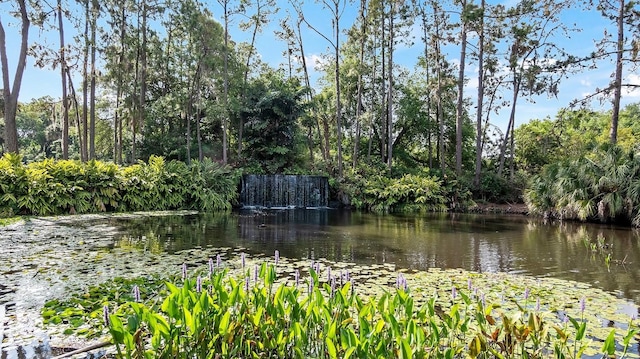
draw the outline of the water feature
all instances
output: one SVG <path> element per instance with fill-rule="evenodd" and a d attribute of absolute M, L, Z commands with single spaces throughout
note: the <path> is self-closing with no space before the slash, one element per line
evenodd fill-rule
<path fill-rule="evenodd" d="M 549 277 L 578 281 L 609 291 L 640 305 L 640 232 L 626 228 L 568 223 L 545 223 L 539 220 L 516 216 L 512 217 L 483 215 L 433 214 L 418 216 L 386 216 L 326 209 L 322 210 L 250 210 L 227 214 L 173 213 L 71 216 L 56 218 L 35 218 L 23 223 L 0 228 L 0 336 L 4 349 L 15 344 L 28 344 L 41 338 L 39 310 L 47 299 L 69 296 L 86 287 L 117 276 L 136 276 L 154 273 L 178 273 L 182 262 L 187 261 L 190 266 L 204 265 L 210 256 L 220 253 L 226 258 L 243 251 L 252 256 L 272 255 L 276 248 L 283 257 L 303 260 L 324 258 L 331 261 L 348 262 L 362 265 L 381 264 L 397 269 L 426 270 L 430 268 L 459 268 L 480 272 L 503 272 L 544 278 Z M 62 336 L 52 339 L 56 346 L 66 345 Z"/>
<path fill-rule="evenodd" d="M 308 208 L 328 207 L 328 201 L 329 187 L 327 177 L 317 176 L 289 175 L 244 175 L 242 179 L 240 195 L 240 202 L 246 207 L 287 208 L 285 207 Z"/>

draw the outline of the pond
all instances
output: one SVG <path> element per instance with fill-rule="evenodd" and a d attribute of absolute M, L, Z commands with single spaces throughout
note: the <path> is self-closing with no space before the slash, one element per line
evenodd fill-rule
<path fill-rule="evenodd" d="M 352 263 L 356 265 L 384 265 L 395 270 L 403 269 L 424 271 L 433 268 L 459 268 L 476 272 L 502 272 L 543 278 L 548 277 L 583 282 L 640 305 L 640 234 L 635 230 L 610 226 L 569 223 L 548 223 L 523 216 L 442 214 L 408 215 L 382 215 L 334 210 L 287 210 L 265 211 L 255 210 L 224 214 L 201 214 L 189 212 L 73 216 L 54 218 L 34 218 L 22 223 L 0 228 L 0 340 L 3 346 L 28 343 L 45 335 L 38 327 L 40 309 L 46 300 L 68 296 L 86 287 L 117 276 L 134 276 L 155 273 L 178 273 L 184 260 L 191 266 L 204 265 L 209 257 L 220 253 L 225 259 L 241 251 L 251 256 L 272 256 L 275 250 L 290 260 L 310 259 Z"/>

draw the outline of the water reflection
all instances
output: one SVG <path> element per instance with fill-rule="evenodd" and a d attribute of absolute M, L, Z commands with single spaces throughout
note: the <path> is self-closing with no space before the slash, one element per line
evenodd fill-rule
<path fill-rule="evenodd" d="M 170 253 L 185 249 L 211 247 L 245 248 L 250 253 L 272 254 L 277 248 L 283 256 L 308 259 L 325 258 L 330 260 L 354 262 L 360 264 L 391 263 L 401 268 L 425 270 L 431 267 L 460 268 L 482 272 L 511 272 L 543 277 L 547 276 L 587 282 L 640 303 L 640 270 L 636 264 L 640 257 L 638 231 L 610 226 L 567 223 L 548 223 L 524 217 L 448 214 L 432 214 L 421 216 L 382 216 L 362 213 L 331 210 L 282 210 L 278 211 L 248 211 L 232 214 L 174 216 L 137 219 L 115 219 L 125 234 L 117 240 L 117 246 L 135 246 L 156 252 L 163 251 Z"/>

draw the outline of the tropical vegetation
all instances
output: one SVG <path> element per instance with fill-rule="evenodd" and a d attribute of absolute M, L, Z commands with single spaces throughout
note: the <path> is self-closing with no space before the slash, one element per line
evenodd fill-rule
<path fill-rule="evenodd" d="M 618 310 L 610 294 L 602 296 L 588 288 L 572 289 L 571 282 L 540 285 L 525 278 L 512 282 L 504 278 L 485 278 L 479 273 L 470 273 L 453 278 L 448 272 L 432 273 L 433 278 L 423 281 L 418 277 L 398 273 L 394 286 L 383 285 L 377 293 L 367 289 L 381 284 L 357 282 L 347 272 L 320 266 L 319 261 L 301 269 L 298 263 L 288 263 L 276 254 L 275 261 L 253 262 L 243 254 L 230 265 L 222 263 L 220 258 L 210 259 L 208 271 L 183 265 L 181 275 L 162 280 L 159 276 L 129 280 L 118 277 L 110 283 L 90 288 L 87 293 L 67 301 L 54 300 L 47 303 L 42 313 L 46 323 L 65 325 L 69 333 L 81 333 L 97 336 L 106 331 L 115 347 L 116 356 L 122 358 L 391 358 L 523 357 L 532 358 L 580 358 L 584 355 L 635 356 L 630 349 L 636 341 L 637 327 L 633 320 L 610 312 L 609 320 L 622 321 L 613 328 L 600 328 L 601 319 L 585 312 L 586 306 L 599 306 L 605 312 Z M 556 291 L 565 292 L 567 298 L 562 298 Z"/>
<path fill-rule="evenodd" d="M 6 217 L 17 215 L 43 215 L 89 213 L 112 211 L 137 211 L 191 209 L 204 211 L 221 210 L 229 210 L 237 197 L 237 171 L 206 159 L 202 162 L 194 161 L 189 165 L 179 161 L 165 161 L 162 157 L 151 156 L 148 161 L 125 167 L 95 160 L 84 163 L 76 160 L 63 160 L 57 161 L 52 159 L 24 164 L 20 155 L 6 154 L 0 160 L 0 215 Z"/>
<path fill-rule="evenodd" d="M 162 4 L 147 0 L 73 2 L 62 0 L 46 4 L 21 0 L 1 3 L 7 15 L 0 24 L 3 78 L 2 123 L 4 135 L 0 144 L 2 153 L 21 153 L 26 164 L 46 159 L 113 162 L 119 166 L 134 165 L 160 155 L 170 167 L 174 161 L 205 163 L 209 159 L 245 173 L 311 173 L 331 176 L 335 197 L 356 207 L 379 211 L 463 209 L 473 205 L 470 195 L 478 202 L 522 202 L 527 180 L 536 175 L 545 176 L 544 166 L 589 157 L 605 142 L 631 152 L 638 144 L 638 104 L 624 106 L 623 95 L 638 86 L 629 75 L 637 61 L 638 3 L 626 1 L 579 2 L 562 0 L 522 1 L 494 5 L 483 1 L 421 1 L 400 3 L 384 0 L 298 2 L 278 3 L 272 0 L 220 1 L 216 3 L 182 0 Z M 571 102 L 553 118 L 542 118 L 521 125 L 521 103 L 545 96 L 556 96 L 565 78 L 586 73 L 595 67 L 610 73 L 612 81 Z M 61 98 L 47 97 L 18 102 L 22 75 L 30 62 L 45 69 L 60 71 Z M 62 198 L 38 210 L 35 203 L 11 204 L 11 212 L 58 213 L 115 209 L 116 205 L 99 198 L 75 205 L 63 189 L 49 189 Z M 579 11 L 587 15 L 577 19 L 600 17 L 608 30 L 594 38 L 593 46 L 572 52 L 561 46 L 585 25 L 565 21 Z M 261 42 L 286 49 L 278 66 L 260 53 Z M 146 197 L 123 193 L 117 210 L 140 208 Z M 321 58 L 310 52 L 309 42 L 319 38 L 329 49 Z M 15 28 L 21 44 L 7 54 L 7 38 Z M 593 111 L 588 108 L 597 99 L 611 102 L 610 110 Z M 32 39 L 35 29 L 46 35 L 56 35 L 55 44 Z M 160 208 L 181 208 L 177 194 Z M 496 112 L 509 113 L 505 128 L 497 123 Z M 10 75 L 9 58 L 18 55 L 15 73 Z M 592 209 L 575 218 L 594 218 Z M 315 23 L 319 13 L 332 21 Z M 413 58 L 402 57 L 410 48 Z M 601 216 L 615 221 L 622 216 Z"/>

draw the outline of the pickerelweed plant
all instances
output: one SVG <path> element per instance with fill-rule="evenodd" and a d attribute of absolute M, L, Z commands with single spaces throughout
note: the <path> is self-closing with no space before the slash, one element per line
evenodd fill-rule
<path fill-rule="evenodd" d="M 373 292 L 343 271 L 315 262 L 305 268 L 285 269 L 287 259 L 276 256 L 276 260 L 256 262 L 242 254 L 241 265 L 226 266 L 218 260 L 209 260 L 209 270 L 183 268 L 183 275 L 165 283 L 166 290 L 159 292 L 151 286 L 152 293 L 147 293 L 147 286 L 136 286 L 126 298 L 140 297 L 141 301 L 107 301 L 104 310 L 107 327 L 119 357 L 126 358 L 457 358 L 465 357 L 498 358 L 573 358 L 603 356 L 638 357 L 638 353 L 629 350 L 637 340 L 637 322 L 635 318 L 612 329 L 598 324 L 599 318 L 590 316 L 587 309 L 590 298 L 585 296 L 562 306 L 550 294 L 555 283 L 549 285 L 520 279 L 527 287 L 518 287 L 499 274 L 487 276 L 459 271 L 434 271 L 438 276 L 430 279 L 429 285 L 416 273 L 399 273 L 395 280 Z M 602 294 L 594 291 L 593 302 Z"/>

